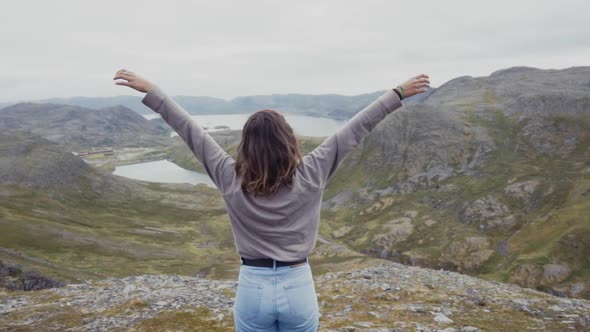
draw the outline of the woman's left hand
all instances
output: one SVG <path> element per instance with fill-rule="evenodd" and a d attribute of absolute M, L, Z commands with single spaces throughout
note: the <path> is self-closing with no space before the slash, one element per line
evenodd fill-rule
<path fill-rule="evenodd" d="M 128 70 L 124 69 L 117 71 L 115 75 L 114 80 L 121 79 L 125 81 L 116 81 L 114 84 L 127 86 L 141 92 L 146 93 L 154 86 L 151 82 L 144 78 Z"/>
<path fill-rule="evenodd" d="M 410 79 L 400 85 L 403 89 L 404 99 L 420 93 L 428 91 L 429 86 L 430 82 L 429 80 L 429 76 L 425 75 L 426 74 L 421 74 Z"/>

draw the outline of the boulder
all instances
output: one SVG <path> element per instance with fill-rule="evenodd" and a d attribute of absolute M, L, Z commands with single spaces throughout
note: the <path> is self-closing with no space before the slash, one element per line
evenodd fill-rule
<path fill-rule="evenodd" d="M 414 231 L 414 226 L 410 218 L 406 217 L 402 217 L 390 221 L 384 224 L 380 233 L 374 236 L 373 241 L 377 247 L 381 249 L 381 258 L 387 257 L 387 253 L 397 244 L 406 240 Z"/>
<path fill-rule="evenodd" d="M 482 266 L 494 254 L 494 250 L 490 249 L 490 240 L 486 237 L 469 237 L 462 241 L 457 241 L 452 243 L 444 250 L 439 259 L 442 264 L 446 266 L 450 265 L 455 267 L 459 271 L 465 271 L 474 270 Z"/>
<path fill-rule="evenodd" d="M 12 290 L 20 290 L 29 291 L 60 287 L 64 285 L 62 282 L 46 277 L 34 271 L 27 271 L 23 272 L 21 268 L 17 265 L 0 262 L 0 286 Z"/>
<path fill-rule="evenodd" d="M 332 237 L 336 238 L 340 238 L 349 233 L 353 228 L 352 226 L 344 226 L 336 230 L 331 233 Z"/>
<path fill-rule="evenodd" d="M 534 288 L 538 285 L 543 274 L 543 269 L 539 266 L 535 264 L 529 263 L 524 263 L 526 264 L 521 264 L 515 267 L 510 273 L 508 281 L 519 285 L 523 287 Z"/>
<path fill-rule="evenodd" d="M 516 224 L 517 219 L 511 212 L 507 205 L 503 204 L 499 199 L 492 195 L 489 195 L 466 204 L 460 213 L 459 217 L 461 222 L 468 224 L 475 224 L 479 225 L 480 230 L 486 230 L 499 228 L 505 230 L 512 228 Z"/>
<path fill-rule="evenodd" d="M 504 189 L 504 193 L 511 197 L 523 200 L 528 200 L 536 189 L 537 189 L 541 181 L 537 180 L 532 180 L 528 181 L 515 183 L 509 185 Z"/>
<path fill-rule="evenodd" d="M 547 264 L 543 266 L 543 273 L 541 281 L 541 285 L 546 285 L 544 286 L 552 285 L 563 282 L 570 276 L 572 272 L 571 268 L 566 265 L 558 264 Z"/>

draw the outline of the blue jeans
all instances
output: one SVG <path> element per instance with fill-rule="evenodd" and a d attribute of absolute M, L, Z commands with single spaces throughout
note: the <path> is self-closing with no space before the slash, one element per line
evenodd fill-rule
<path fill-rule="evenodd" d="M 287 266 L 275 267 L 255 267 L 241 264 L 240 267 L 235 300 L 233 308 L 234 312 L 234 323 L 237 332 L 264 331 L 274 331 L 287 332 L 292 331 L 317 332 L 319 324 L 319 309 L 311 269 L 308 261 L 304 264 L 293 267 Z"/>

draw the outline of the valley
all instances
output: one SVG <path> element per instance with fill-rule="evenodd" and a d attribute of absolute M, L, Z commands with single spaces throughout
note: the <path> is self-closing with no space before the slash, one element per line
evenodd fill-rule
<path fill-rule="evenodd" d="M 505 291 L 488 293 L 485 298 L 494 317 L 510 317 L 515 324 L 549 324 L 552 328 L 584 324 L 588 301 L 561 299 L 546 294 L 590 300 L 590 68 L 580 66 L 556 71 L 514 66 L 485 77 L 460 77 L 405 103 L 403 108 L 388 116 L 341 165 L 325 191 L 317 247 L 309 260 L 325 294 L 323 305 L 334 328 L 349 325 L 334 307 L 340 294 L 329 286 L 332 277 L 354 288 L 345 273 L 352 273 L 359 281 L 361 269 L 373 269 L 369 279 L 383 272 L 378 266 L 394 263 L 384 270 L 436 278 L 441 283 L 425 282 L 418 290 L 383 299 L 372 293 L 380 285 L 369 285 L 354 296 L 375 296 L 381 305 L 405 301 L 401 306 L 424 301 L 430 303 L 426 312 L 438 313 L 434 307 L 455 306 L 474 294 L 461 294 L 451 306 L 442 299 L 443 290 L 453 277 L 473 281 L 475 290 L 497 287 L 540 298 L 548 305 L 568 308 L 550 313 L 541 305 L 518 302 L 524 295 L 508 299 Z M 237 279 L 239 263 L 224 202 L 218 191 L 205 185 L 150 183 L 112 175 L 114 167 L 166 159 L 188 170 L 203 173 L 203 168 L 179 137 L 171 137 L 164 121 L 148 120 L 130 109 L 117 106 L 96 111 L 82 106 L 25 103 L 0 108 L 0 261 L 66 284 L 99 283 L 107 278 L 114 283 L 136 276 L 178 276 L 228 284 L 221 288 L 231 289 L 230 281 Z M 240 130 L 222 130 L 210 133 L 230 155 L 235 156 Z M 366 320 L 401 320 L 430 326 L 433 317 L 372 316 Z M 302 151 L 307 154 L 324 139 L 319 137 L 298 137 Z M 0 301 L 37 301 L 13 290 L 0 292 Z M 353 116 L 352 108 L 339 114 L 341 99 L 332 105 L 321 105 L 336 118 Z M 288 98 L 267 99 L 268 103 L 285 109 L 303 107 L 300 101 L 289 107 Z M 16 290 L 24 283 L 23 274 L 1 275 Z M 112 149 L 112 153 L 80 157 L 71 152 Z M 385 276 L 383 282 L 404 284 L 394 276 Z M 441 298 L 427 298 L 428 289 L 435 289 Z M 503 312 L 498 305 L 506 300 L 511 309 Z M 559 315 L 575 315 L 567 325 Z M 350 105 L 365 104 L 368 94 Z M 457 329 L 471 325 L 458 319 Z M 259 105 L 248 99 L 242 99 L 243 105 Z M 473 321 L 484 329 L 489 322 Z M 38 296 L 52 297 L 50 290 Z M 471 279 L 456 272 L 486 280 Z M 137 305 L 152 308 L 154 303 Z"/>

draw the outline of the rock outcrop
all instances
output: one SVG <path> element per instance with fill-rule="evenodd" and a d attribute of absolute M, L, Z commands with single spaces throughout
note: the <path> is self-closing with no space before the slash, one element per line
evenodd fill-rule
<path fill-rule="evenodd" d="M 499 199 L 494 196 L 487 196 L 469 203 L 464 207 L 460 213 L 460 220 L 465 223 L 470 224 L 476 224 L 480 230 L 484 231 L 498 228 L 508 230 L 516 225 L 517 219 L 511 212 L 507 205 L 503 204 Z"/>
<path fill-rule="evenodd" d="M 17 290 L 30 291 L 60 287 L 65 284 L 61 282 L 44 276 L 34 271 L 23 271 L 21 267 L 13 264 L 4 263 L 0 261 L 0 288 L 5 288 L 9 290 Z"/>
<path fill-rule="evenodd" d="M 486 261 L 490 259 L 495 252 L 491 247 L 490 238 L 478 236 L 476 237 L 467 237 L 464 242 L 457 241 L 450 244 L 443 252 L 439 260 L 443 266 L 451 267 L 458 271 L 465 272 L 474 271 L 482 266 Z"/>

